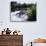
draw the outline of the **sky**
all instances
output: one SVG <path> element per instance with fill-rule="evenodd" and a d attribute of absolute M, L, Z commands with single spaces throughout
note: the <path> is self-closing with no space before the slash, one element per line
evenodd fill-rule
<path fill-rule="evenodd" d="M 23 34 L 23 42 L 24 46 L 27 42 L 32 41 L 32 39 L 34 39 L 40 37 L 46 38 L 46 0 L 0 0 L 0 31 L 4 29 L 5 28 L 6 30 L 7 27 L 11 28 L 9 29 L 13 31 L 16 30 L 20 30 Z M 17 1 L 19 3 L 24 3 L 22 2 L 31 3 L 37 3 L 37 21 L 35 22 L 10 22 L 10 2 L 13 1 Z"/>

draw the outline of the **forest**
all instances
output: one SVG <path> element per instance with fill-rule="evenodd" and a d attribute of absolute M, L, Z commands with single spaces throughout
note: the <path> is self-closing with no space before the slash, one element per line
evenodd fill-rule
<path fill-rule="evenodd" d="M 36 4 L 31 3 L 29 4 L 23 3 L 23 4 L 15 2 L 11 2 L 11 12 L 13 12 L 19 10 L 26 10 L 27 13 L 29 17 L 28 21 L 36 21 L 36 8 L 37 4 L 35 3 Z"/>

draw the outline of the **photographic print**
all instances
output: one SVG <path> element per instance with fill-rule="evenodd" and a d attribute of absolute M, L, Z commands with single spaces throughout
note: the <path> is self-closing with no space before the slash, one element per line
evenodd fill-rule
<path fill-rule="evenodd" d="M 31 3 L 28 4 L 26 3 L 21 4 L 23 3 L 19 3 L 15 1 L 11 1 L 10 5 L 11 3 L 11 7 L 9 8 L 11 8 L 10 17 L 10 21 L 15 22 L 19 22 L 32 21 L 36 21 L 36 2 L 35 4 Z"/>

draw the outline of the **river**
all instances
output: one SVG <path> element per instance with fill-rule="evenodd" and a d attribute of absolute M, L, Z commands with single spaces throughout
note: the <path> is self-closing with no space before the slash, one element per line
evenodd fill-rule
<path fill-rule="evenodd" d="M 25 12 L 21 11 L 14 11 L 16 12 L 11 12 L 11 20 L 14 21 L 27 21 L 28 17 L 28 16 Z"/>

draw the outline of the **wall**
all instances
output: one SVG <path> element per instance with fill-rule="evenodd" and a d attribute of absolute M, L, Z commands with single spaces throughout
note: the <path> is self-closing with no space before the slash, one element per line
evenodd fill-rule
<path fill-rule="evenodd" d="M 23 35 L 0 35 L 0 46 L 23 46 Z"/>
<path fill-rule="evenodd" d="M 20 29 L 23 32 L 23 40 L 24 40 L 24 45 L 25 45 L 25 43 L 27 43 L 28 41 L 31 41 L 33 39 L 37 37 L 43 37 L 43 38 L 46 37 L 46 0 L 23 0 L 23 1 L 22 0 L 19 0 L 19 1 L 17 0 L 18 2 L 22 2 L 22 3 L 26 1 L 27 3 L 29 2 L 30 3 L 32 2 L 32 3 L 35 3 L 36 2 L 37 3 L 37 21 L 36 22 L 20 22 L 18 23 L 18 22 L 10 22 L 10 2 L 11 0 L 0 0 L 0 30 L 2 30 L 3 28 L 9 27 L 13 31 L 13 30 L 18 29 L 19 30 Z M 12 1 L 13 1 L 13 0 Z M 15 0 L 14 1 L 15 1 Z"/>

